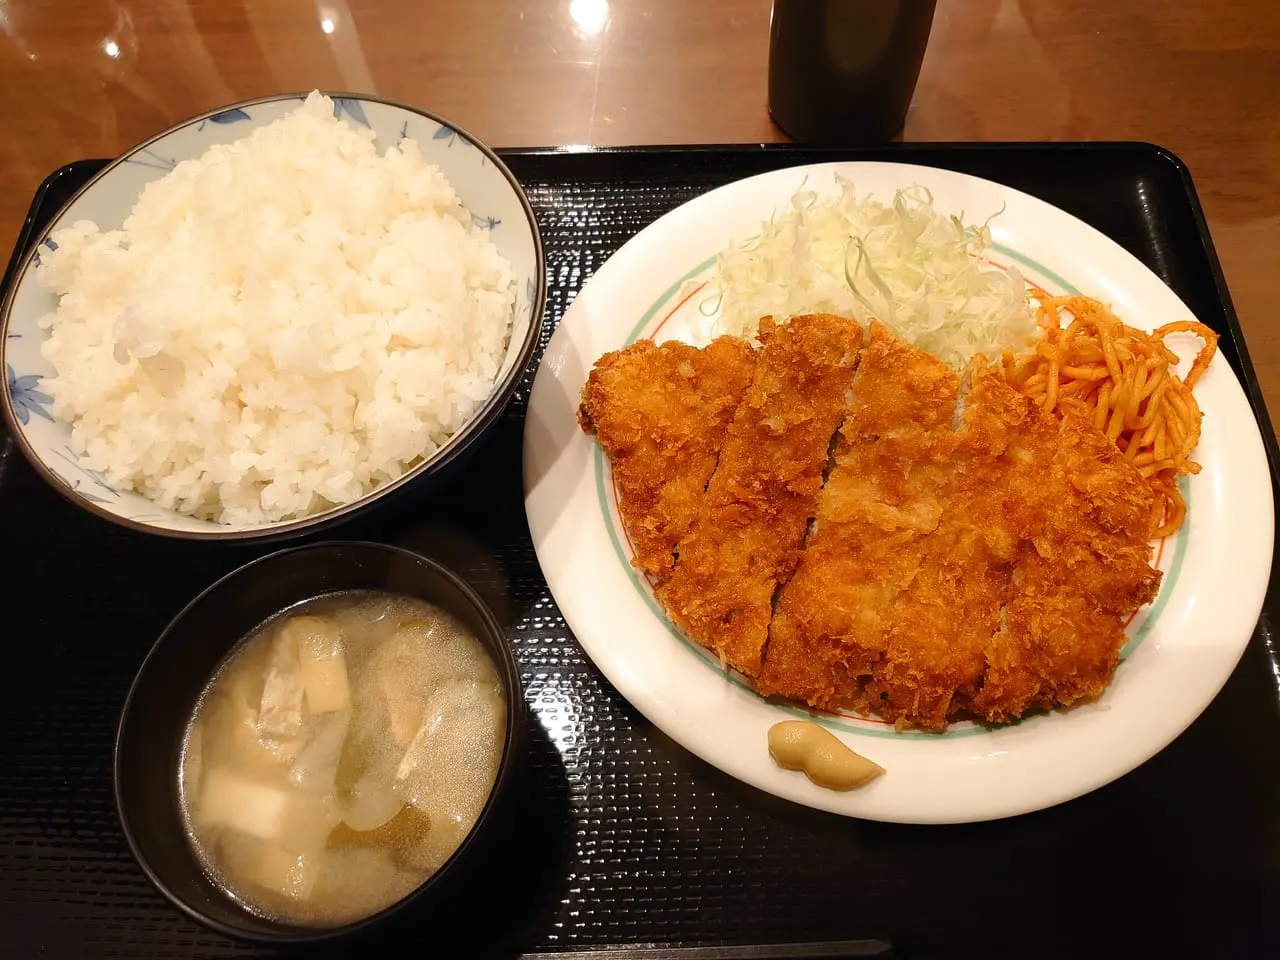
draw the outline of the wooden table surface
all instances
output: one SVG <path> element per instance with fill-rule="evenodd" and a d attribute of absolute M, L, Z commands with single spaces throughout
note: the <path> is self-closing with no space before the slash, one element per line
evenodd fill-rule
<path fill-rule="evenodd" d="M 55 166 L 78 158 L 110 156 L 190 114 L 243 98 L 314 87 L 374 92 L 443 113 L 494 146 L 774 141 L 787 139 L 769 120 L 765 100 L 770 0 L 55 0 L 0 0 L 0 246 L 10 246 L 35 186 Z M 906 140 L 1149 140 L 1180 155 L 1193 172 L 1269 407 L 1280 412 L 1280 320 L 1265 290 L 1280 268 L 1280 6 L 1273 0 L 939 0 L 931 41 L 904 134 Z"/>

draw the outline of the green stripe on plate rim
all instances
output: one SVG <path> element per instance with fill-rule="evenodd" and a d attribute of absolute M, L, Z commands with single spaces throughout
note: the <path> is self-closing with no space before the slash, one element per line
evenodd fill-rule
<path fill-rule="evenodd" d="M 759 698 L 752 686 L 735 673 L 724 671 L 702 648 L 687 637 L 671 622 L 646 586 L 640 582 L 640 574 L 630 562 L 612 518 L 605 481 L 604 456 L 597 444 L 593 452 L 598 501 L 616 556 L 628 574 L 634 588 L 655 616 L 690 652 L 704 667 Z M 869 737 L 935 739 L 941 737 L 957 738 L 990 733 L 1036 719 L 1034 718 L 990 728 L 974 724 L 952 727 L 941 733 L 881 729 L 859 725 L 825 713 L 815 713 L 797 706 L 771 700 L 767 702 L 785 713 L 817 721 L 828 727 Z M 1155 624 L 1176 584 L 1186 551 L 1188 537 L 1185 525 L 1174 537 L 1174 548 L 1168 572 L 1157 597 L 1136 633 L 1126 643 L 1119 654 L 1122 662 L 1136 650 Z M 675 297 L 686 283 L 710 269 L 718 258 L 712 256 L 691 269 L 671 284 L 645 312 L 630 333 L 626 345 L 634 344 L 659 311 Z M 1080 290 L 1062 277 L 1031 258 L 1002 244 L 992 243 L 996 252 L 1035 272 L 1069 294 L 1079 294 Z M 1189 512 L 1191 504 L 1189 486 L 1184 478 L 1179 484 Z"/>

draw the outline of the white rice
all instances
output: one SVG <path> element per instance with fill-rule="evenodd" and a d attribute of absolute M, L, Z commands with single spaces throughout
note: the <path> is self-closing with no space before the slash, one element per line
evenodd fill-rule
<path fill-rule="evenodd" d="M 449 183 L 408 138 L 379 157 L 372 132 L 334 119 L 332 101 L 314 92 L 298 110 L 230 145 L 217 145 L 145 187 L 122 230 L 104 233 L 86 220 L 52 234 L 58 250 L 45 253 L 37 276 L 61 301 L 41 322 L 50 335 L 42 350 L 57 372 L 42 382 L 57 417 L 73 423 L 72 446 L 84 466 L 173 510 L 238 526 L 298 517 L 353 500 L 398 477 L 457 431 L 488 394 L 501 365 L 513 317 L 514 285 L 511 266 L 462 206 Z"/>

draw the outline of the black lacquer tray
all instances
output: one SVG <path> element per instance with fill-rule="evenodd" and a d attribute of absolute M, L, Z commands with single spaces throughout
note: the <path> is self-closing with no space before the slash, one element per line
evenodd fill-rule
<path fill-rule="evenodd" d="M 421 549 L 454 566 L 495 603 L 521 667 L 536 736 L 528 790 L 513 840 L 482 885 L 402 939 L 368 947 L 375 955 L 502 956 L 608 951 L 619 960 L 644 957 L 1090 957 L 1147 953 L 1168 957 L 1280 956 L 1280 654 L 1272 635 L 1273 594 L 1240 665 L 1219 697 L 1185 734 L 1141 768 L 1089 796 L 1043 812 L 992 823 L 949 827 L 893 826 L 842 819 L 795 807 L 732 781 L 674 745 L 618 696 L 585 657 L 560 615 L 537 565 L 524 517 L 519 464 L 531 369 L 494 435 L 448 486 L 399 511 L 358 520 L 325 536 L 381 539 Z M 7 957 L 202 957 L 268 954 L 197 928 L 152 890 L 128 854 L 110 802 L 111 742 L 126 687 L 158 631 L 187 600 L 222 573 L 274 547 L 214 547 L 142 537 L 87 515 L 44 486 L 0 429 L 0 674 L 0 955 Z M 777 167 L 833 159 L 895 160 L 946 167 L 996 180 L 1046 199 L 1109 234 L 1161 276 L 1222 339 L 1221 350 L 1245 383 L 1276 469 L 1276 442 L 1190 178 L 1177 157 L 1146 144 L 903 145 L 858 151 L 775 146 L 502 152 L 537 212 L 547 250 L 549 334 L 581 286 L 621 243 L 665 211 L 717 185 Z M 10 269 L 64 201 L 102 164 L 86 160 L 55 171 L 39 189 Z"/>

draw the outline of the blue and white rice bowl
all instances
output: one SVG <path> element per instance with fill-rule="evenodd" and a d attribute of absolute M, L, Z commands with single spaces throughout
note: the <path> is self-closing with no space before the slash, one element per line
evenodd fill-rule
<path fill-rule="evenodd" d="M 459 430 L 401 476 L 373 488 L 357 500 L 318 513 L 266 523 L 219 523 L 171 510 L 142 495 L 114 486 L 98 472 L 87 468 L 73 448 L 71 424 L 53 416 L 51 392 L 42 383 L 57 372 L 41 351 L 50 334 L 39 322 L 57 309 L 59 298 L 35 277 L 41 258 L 55 248 L 51 234 L 78 221 L 91 220 L 104 232 L 121 229 L 145 186 L 169 173 L 179 162 L 201 156 L 211 145 L 236 141 L 298 109 L 307 95 L 289 94 L 243 102 L 189 119 L 137 146 L 104 168 L 60 211 L 22 263 L 15 282 L 0 308 L 0 365 L 4 366 L 3 407 L 6 426 L 27 459 L 62 495 L 96 515 L 137 530 L 184 539 L 271 539 L 307 533 L 361 512 L 394 492 L 434 475 L 463 452 L 496 420 L 514 391 L 538 342 L 546 291 L 544 255 L 536 222 L 525 194 L 509 170 L 491 150 L 451 123 L 419 109 L 364 96 L 331 93 L 333 114 L 350 125 L 372 129 L 379 154 L 408 137 L 415 141 L 426 163 L 437 166 L 471 216 L 476 229 L 488 235 L 510 265 L 514 281 L 514 311 L 510 334 L 493 387 Z"/>

